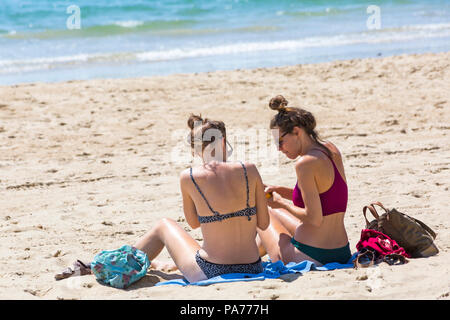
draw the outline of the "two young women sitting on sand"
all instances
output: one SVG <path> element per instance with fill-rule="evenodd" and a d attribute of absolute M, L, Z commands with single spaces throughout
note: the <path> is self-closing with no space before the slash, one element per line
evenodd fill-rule
<path fill-rule="evenodd" d="M 227 163 L 225 123 L 191 116 L 187 122 L 191 130 L 190 139 L 192 150 L 198 137 L 201 148 L 195 152 L 203 161 L 203 165 L 183 171 L 180 178 L 184 212 L 188 224 L 193 228 L 201 227 L 203 242 L 202 247 L 180 226 L 171 219 L 162 219 L 147 233 L 135 243 L 134 247 L 146 253 L 154 268 L 158 268 L 162 265 L 155 259 L 165 246 L 177 267 L 189 282 L 195 282 L 228 273 L 262 273 L 261 255 L 268 254 L 273 263 L 281 259 L 285 263 L 309 260 L 321 265 L 331 262 L 347 263 L 351 256 L 344 220 L 348 197 L 348 193 L 341 153 L 331 142 L 321 143 L 315 130 L 316 122 L 312 114 L 306 110 L 287 107 L 288 102 L 280 95 L 270 101 L 270 108 L 278 111 L 270 123 L 270 129 L 279 129 L 278 149 L 290 159 L 298 159 L 295 164 L 297 183 L 294 188 L 264 185 L 255 165 L 250 163 Z M 222 139 L 205 139 L 204 134 L 211 129 L 220 131 Z M 194 127 L 195 120 L 202 125 Z M 267 201 L 265 194 L 272 194 Z"/>
<path fill-rule="evenodd" d="M 183 171 L 180 177 L 184 214 L 187 222 L 193 229 L 201 227 L 203 242 L 202 246 L 172 219 L 164 218 L 132 246 L 146 253 L 152 268 L 166 270 L 178 268 L 186 279 L 192 283 L 229 273 L 261 273 L 263 269 L 260 257 L 267 253 L 273 262 L 281 260 L 285 263 L 311 260 L 319 266 L 331 262 L 346 263 L 352 257 L 343 218 L 347 207 L 348 193 L 341 153 L 331 142 L 320 142 L 315 128 L 316 122 L 312 114 L 304 109 L 287 107 L 288 102 L 280 95 L 270 100 L 269 107 L 277 112 L 270 123 L 270 128 L 278 131 L 278 149 L 290 159 L 298 159 L 295 164 L 297 182 L 294 188 L 264 185 L 255 164 L 241 162 L 233 163 L 227 162 L 227 139 L 225 125 L 222 121 L 214 121 L 195 116 L 189 118 L 188 125 L 191 130 L 189 137 L 193 153 L 202 159 L 203 165 Z M 175 265 L 164 264 L 155 259 L 165 246 Z M 69 270 L 59 278 L 70 276 L 73 271 Z M 219 134 L 211 135 L 211 129 Z M 89 268 L 83 264 L 83 270 Z"/>

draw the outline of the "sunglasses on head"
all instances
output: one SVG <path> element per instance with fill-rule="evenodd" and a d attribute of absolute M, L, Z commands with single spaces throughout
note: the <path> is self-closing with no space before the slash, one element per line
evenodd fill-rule
<path fill-rule="evenodd" d="M 192 142 L 191 140 L 191 134 L 189 133 L 186 138 L 186 140 L 187 144 L 192 146 L 191 142 L 195 144 L 196 143 L 203 143 L 203 139 L 194 137 Z M 226 143 L 229 148 L 227 148 L 227 155 L 229 158 L 233 152 L 233 148 L 231 144 L 226 139 Z"/>

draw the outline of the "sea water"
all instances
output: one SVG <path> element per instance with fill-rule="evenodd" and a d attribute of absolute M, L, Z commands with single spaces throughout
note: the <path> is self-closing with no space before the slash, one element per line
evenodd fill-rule
<path fill-rule="evenodd" d="M 77 0 L 61 1 L 39 0 L 0 0 L 0 84 L 13 84 L 25 82 L 48 82 L 100 78 L 125 78 L 158 75 L 279 66 L 357 58 L 378 57 L 409 53 L 443 52 L 450 50 L 450 0 L 407 0 L 385 1 L 315 0 L 170 0 L 163 1 L 145 0 Z"/>

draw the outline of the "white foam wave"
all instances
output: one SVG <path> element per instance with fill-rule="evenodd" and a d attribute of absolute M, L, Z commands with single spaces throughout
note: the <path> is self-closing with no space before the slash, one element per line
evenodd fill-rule
<path fill-rule="evenodd" d="M 415 25 L 389 29 L 376 30 L 359 33 L 322 37 L 313 37 L 293 40 L 258 42 L 249 42 L 194 48 L 178 48 L 163 50 L 140 52 L 107 53 L 89 54 L 80 54 L 76 55 L 12 60 L 0 60 L 0 74 L 42 70 L 69 67 L 75 65 L 83 65 L 95 63 L 123 62 L 127 61 L 152 62 L 205 57 L 212 56 L 233 55 L 258 52 L 282 50 L 299 50 L 317 47 L 328 47 L 352 45 L 399 42 L 440 37 L 450 37 L 450 22 L 440 24 Z"/>
<path fill-rule="evenodd" d="M 441 30 L 450 29 L 450 23 L 439 23 L 435 24 L 431 24 L 413 25 L 403 26 L 398 28 L 398 30 L 403 31 L 418 31 L 437 30 Z M 391 30 L 396 30 L 395 28 Z M 389 30 L 391 29 L 387 29 L 385 30 Z"/>
<path fill-rule="evenodd" d="M 129 21 L 119 21 L 114 23 L 115 25 L 120 26 L 126 28 L 132 28 L 143 25 L 145 23 L 141 21 L 137 21 L 131 20 Z"/>
<path fill-rule="evenodd" d="M 144 52 L 136 55 L 138 60 L 143 61 L 158 61 L 182 59 L 210 56 L 248 53 L 262 51 L 293 50 L 298 50 L 317 47 L 327 47 L 351 45 L 384 43 L 408 41 L 425 38 L 450 37 L 450 24 L 442 24 L 438 25 L 429 25 L 405 27 L 404 31 L 415 31 L 413 32 L 398 32 L 394 31 L 372 32 L 367 32 L 326 37 L 313 37 L 294 40 L 290 40 L 270 42 L 255 42 L 239 43 L 210 47 L 183 49 L 179 48 L 168 50 Z M 426 31 L 437 31 L 436 30 L 440 32 L 431 33 Z"/>

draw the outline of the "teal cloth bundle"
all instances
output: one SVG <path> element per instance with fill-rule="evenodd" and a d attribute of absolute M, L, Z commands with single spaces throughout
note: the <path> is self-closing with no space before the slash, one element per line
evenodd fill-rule
<path fill-rule="evenodd" d="M 150 265 L 150 262 L 146 254 L 142 251 L 128 245 L 125 245 L 120 248 L 115 250 L 103 251 L 96 255 L 91 265 L 91 269 L 98 281 L 104 284 L 123 289 L 145 276 Z"/>

